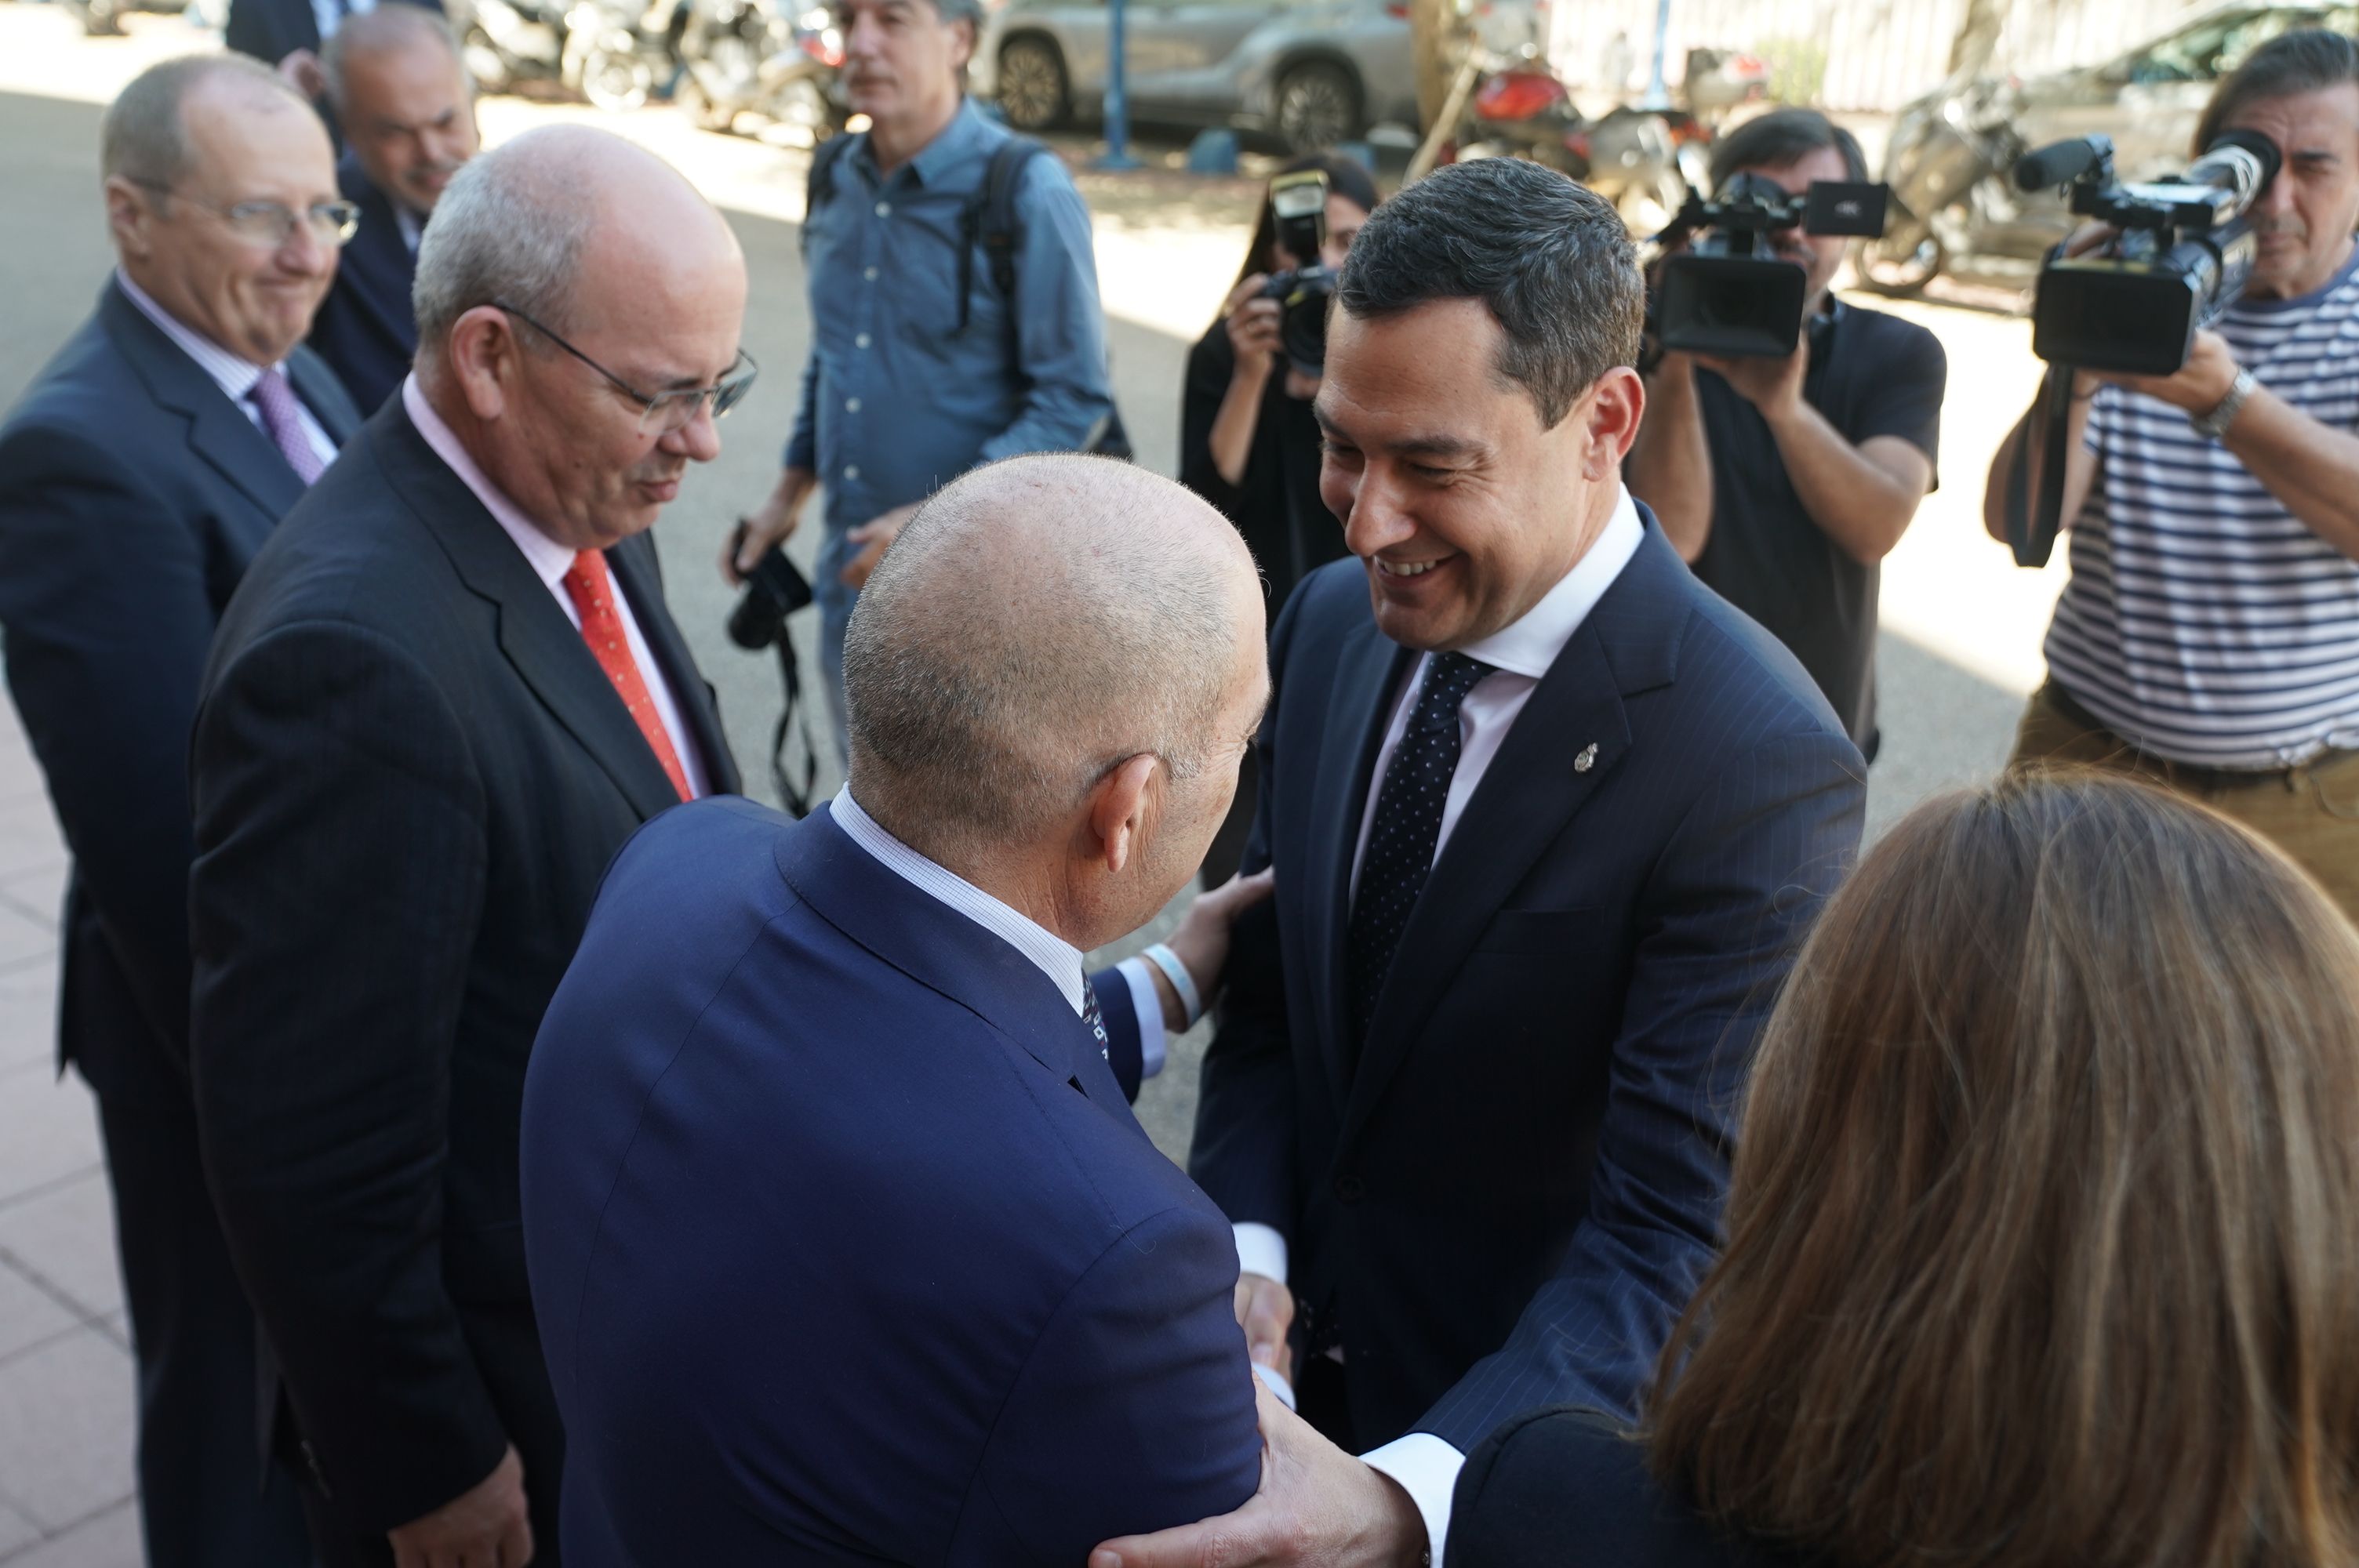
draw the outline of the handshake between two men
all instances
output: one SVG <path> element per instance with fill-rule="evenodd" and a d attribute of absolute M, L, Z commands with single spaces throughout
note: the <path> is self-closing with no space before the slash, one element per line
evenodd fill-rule
<path fill-rule="evenodd" d="M 1798 665 L 1693 578 L 1619 479 L 1646 398 L 1635 368 L 1645 292 L 1625 229 L 1598 198 L 1535 164 L 1489 159 L 1436 171 L 1372 216 L 1342 277 L 1317 412 L 1327 440 L 1321 487 L 1353 555 L 1308 576 L 1268 633 L 1253 560 L 1225 519 L 1169 481 L 1094 458 L 1018 458 L 955 480 L 907 524 L 864 588 L 844 638 L 849 784 L 803 822 L 719 797 L 665 811 L 616 857 L 530 1056 L 523 1118 L 523 1217 L 534 1304 L 566 1433 L 563 1546 L 573 1563 L 1367 1563 L 1443 1560 L 1460 1468 L 1509 1416 L 1568 1400 L 1626 1417 L 1713 1249 L 1738 1084 L 1810 913 L 1857 850 L 1864 765 Z M 1247 865 L 1275 870 L 1274 890 L 1225 890 L 1191 922 L 1199 990 L 1225 984 L 1186 1173 L 1158 1152 L 1128 1110 L 1119 1072 L 1155 1025 L 1135 966 L 1087 973 L 1082 955 L 1140 926 L 1190 879 L 1228 808 L 1248 745 L 1262 780 Z M 1256 1380 L 1254 1365 L 1293 1373 L 1299 1416 Z M 1234 916 L 1225 963 L 1198 936 Z"/>

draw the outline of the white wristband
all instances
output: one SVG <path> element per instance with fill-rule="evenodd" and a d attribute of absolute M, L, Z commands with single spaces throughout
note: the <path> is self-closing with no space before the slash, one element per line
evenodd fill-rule
<path fill-rule="evenodd" d="M 1158 943 L 1147 947 L 1142 956 L 1158 968 L 1171 984 L 1180 1002 L 1184 1019 L 1182 1031 L 1192 1027 L 1203 1015 L 1203 1005 L 1198 989 L 1185 965 L 1167 945 Z"/>

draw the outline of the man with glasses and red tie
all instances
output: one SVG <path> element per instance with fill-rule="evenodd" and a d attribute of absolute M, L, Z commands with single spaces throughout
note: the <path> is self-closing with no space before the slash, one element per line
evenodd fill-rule
<path fill-rule="evenodd" d="M 253 61 L 212 55 L 154 66 L 127 86 L 103 120 L 103 200 L 119 264 L 87 320 L 24 393 L 0 430 L 0 604 L 8 683 L 74 860 L 62 913 L 60 1053 L 95 1091 L 116 1215 L 120 1262 L 138 1369 L 138 1476 L 148 1563 L 269 1568 L 308 1561 L 295 1480 L 257 1457 L 255 1325 L 203 1184 L 189 1079 L 188 740 L 208 646 L 238 580 L 277 522 L 358 428 L 360 416 L 327 366 L 300 347 L 353 227 L 323 127 L 301 97 Z"/>
<path fill-rule="evenodd" d="M 535 131 L 469 163 L 446 188 L 418 256 L 416 369 L 271 539 L 230 609 L 207 670 L 192 741 L 191 1052 L 207 1178 L 270 1349 L 280 1449 L 294 1455 L 323 1564 L 553 1563 L 563 1442 L 528 1292 L 519 1227 L 518 1139 L 526 1059 L 612 856 L 643 822 L 685 799 L 739 788 L 712 697 L 664 603 L 650 528 L 691 465 L 718 455 L 717 420 L 745 394 L 755 369 L 739 346 L 747 275 L 728 224 L 669 165 L 606 133 L 576 125 Z"/>

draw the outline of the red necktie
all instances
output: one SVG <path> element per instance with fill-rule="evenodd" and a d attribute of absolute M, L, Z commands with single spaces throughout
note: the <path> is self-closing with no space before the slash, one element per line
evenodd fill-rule
<path fill-rule="evenodd" d="M 682 800 L 693 798 L 685 773 L 632 653 L 614 596 L 611 575 L 603 555 L 596 551 L 581 551 L 561 581 L 581 616 L 582 635 L 599 665 L 610 680 Z"/>

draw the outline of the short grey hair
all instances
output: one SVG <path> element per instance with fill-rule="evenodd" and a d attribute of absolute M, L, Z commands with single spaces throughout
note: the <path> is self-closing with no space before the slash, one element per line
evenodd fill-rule
<path fill-rule="evenodd" d="M 1559 425 L 1582 395 L 1610 370 L 1636 364 L 1645 306 L 1645 287 L 1628 232 L 1613 206 L 1562 174 L 1522 158 L 1497 157 L 1443 167 L 1377 207 L 1355 240 L 1339 281 L 1338 302 L 1354 319 L 1377 319 L 1402 313 L 1436 298 L 1481 298 L 1505 335 L 1496 371 L 1530 393 L 1546 427 Z"/>
<path fill-rule="evenodd" d="M 2359 42 L 2340 32 L 2309 27 L 2286 32 L 2262 45 L 2219 84 L 2200 118 L 2190 156 L 2200 156 L 2216 140 L 2227 121 L 2255 103 L 2359 83 Z"/>
<path fill-rule="evenodd" d="M 463 77 L 466 73 L 462 48 L 445 16 L 407 0 L 386 0 L 373 9 L 349 17 L 323 47 L 321 58 L 329 100 L 342 116 L 347 104 L 347 70 L 352 59 L 374 54 L 396 52 L 426 44 L 439 45 Z"/>
<path fill-rule="evenodd" d="M 421 362 L 439 357 L 455 323 L 466 311 L 495 304 L 512 308 L 559 331 L 566 328 L 571 296 L 599 206 L 593 194 L 570 177 L 576 160 L 560 148 L 547 146 L 548 133 L 527 135 L 472 158 L 452 177 L 423 232 L 412 286 Z"/>
<path fill-rule="evenodd" d="M 1232 531 L 1209 509 L 1197 527 L 1183 510 L 1204 505 L 1171 481 L 1107 459 L 1063 455 L 1016 459 L 969 473 L 936 495 L 908 522 L 856 600 L 843 653 L 852 776 L 862 804 L 926 852 L 1017 846 L 1056 828 L 1110 769 L 1140 753 L 1158 756 L 1175 778 L 1194 778 L 1214 757 L 1221 739 L 1212 725 L 1236 672 L 1237 613 L 1219 551 L 1244 559 Z"/>
<path fill-rule="evenodd" d="M 243 84 L 257 94 L 277 96 L 309 114 L 315 112 L 299 92 L 259 61 L 237 53 L 188 55 L 162 61 L 143 70 L 124 88 L 105 111 L 101 126 L 101 164 L 103 178 L 120 178 L 161 190 L 174 189 L 190 169 L 191 157 L 182 108 L 190 92 L 207 81 L 224 78 Z"/>

